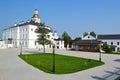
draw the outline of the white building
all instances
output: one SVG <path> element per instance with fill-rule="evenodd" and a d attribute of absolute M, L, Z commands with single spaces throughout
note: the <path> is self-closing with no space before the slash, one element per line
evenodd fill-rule
<path fill-rule="evenodd" d="M 40 18 L 38 12 L 37 8 L 36 10 L 35 8 L 34 14 L 31 20 L 26 22 L 22 22 L 18 24 L 13 24 L 15 25 L 7 29 L 3 30 L 3 39 L 5 42 L 5 44 L 10 45 L 12 46 L 10 47 L 19 47 L 21 44 L 23 47 L 30 48 L 41 48 L 44 46 L 40 45 L 38 45 L 36 41 L 37 39 L 37 33 L 35 33 L 35 31 L 37 27 L 38 26 L 33 25 L 36 23 L 40 23 Z M 52 41 L 53 43 L 54 41 L 54 39 L 58 39 L 59 38 L 56 32 L 54 31 L 53 33 L 51 26 L 46 26 L 46 28 L 50 30 L 49 34 L 48 35 L 48 39 Z M 45 47 L 47 48 L 51 48 L 52 45 L 46 45 Z M 59 46 L 64 45 L 62 44 L 58 44 L 60 45 L 56 45 Z"/>
<path fill-rule="evenodd" d="M 99 51 L 99 47 L 96 46 L 98 46 L 102 44 L 102 43 L 106 43 L 111 47 L 113 51 L 118 52 L 120 52 L 120 34 L 109 34 L 97 35 L 97 37 L 94 37 L 88 33 L 89 34 L 83 37 L 82 36 L 82 40 L 74 42 L 73 43 L 72 49 L 73 48 L 75 50 L 90 51 Z"/>
<path fill-rule="evenodd" d="M 93 37 L 92 34 L 91 36 L 89 32 L 87 35 L 82 37 L 82 40 L 76 41 L 73 42 L 72 47 L 73 50 L 84 51 L 97 52 L 101 51 L 100 50 L 100 47 L 101 41 L 96 39 L 96 37 Z"/>
<path fill-rule="evenodd" d="M 58 39 L 54 39 L 54 43 L 55 43 L 57 49 L 63 49 L 64 47 L 64 40 L 59 38 Z"/>
<path fill-rule="evenodd" d="M 110 34 L 106 35 L 99 35 L 98 34 L 97 39 L 103 41 L 101 42 L 105 42 L 112 47 L 113 51 L 118 52 L 120 52 L 120 34 Z"/>

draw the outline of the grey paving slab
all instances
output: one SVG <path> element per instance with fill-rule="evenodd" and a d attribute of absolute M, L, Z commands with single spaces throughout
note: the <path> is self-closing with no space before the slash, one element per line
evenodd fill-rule
<path fill-rule="evenodd" d="M 98 67 L 97 67 L 86 70 L 79 72 L 71 74 L 61 75 L 59 75 L 49 74 L 39 70 L 26 63 L 18 57 L 19 53 L 20 53 L 20 49 L 18 48 L 12 48 L 10 49 L 1 49 L 0 52 L 0 80 L 114 80 L 116 78 L 120 75 L 120 55 L 114 55 L 102 54 L 102 61 L 106 62 L 104 63 L 106 64 Z M 77 51 L 61 50 L 56 50 L 56 53 L 59 54 L 74 56 L 87 58 L 94 59 L 98 60 L 99 58 L 99 53 L 82 52 Z M 25 54 L 32 53 L 30 54 L 35 53 L 42 52 L 35 49 L 23 49 L 23 53 Z M 45 51 L 47 52 L 52 52 L 52 50 L 50 49 L 48 50 Z"/>

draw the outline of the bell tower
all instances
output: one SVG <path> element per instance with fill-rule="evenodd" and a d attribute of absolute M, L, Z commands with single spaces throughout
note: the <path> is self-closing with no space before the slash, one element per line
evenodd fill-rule
<path fill-rule="evenodd" d="M 38 13 L 38 9 L 35 9 L 34 12 L 34 16 L 33 14 L 32 21 L 34 21 L 36 23 L 40 23 L 40 18 Z"/>

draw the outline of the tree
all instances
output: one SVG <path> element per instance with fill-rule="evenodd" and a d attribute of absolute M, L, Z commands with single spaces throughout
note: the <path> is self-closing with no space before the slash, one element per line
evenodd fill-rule
<path fill-rule="evenodd" d="M 88 34 L 94 37 L 96 37 L 96 33 L 94 32 L 89 32 L 91 33 L 85 32 L 84 31 L 83 37 L 87 36 Z"/>
<path fill-rule="evenodd" d="M 43 45 L 43 49 L 45 54 L 45 45 L 51 44 L 51 41 L 47 39 L 49 31 L 46 27 L 45 29 L 45 23 L 37 23 L 35 24 L 37 27 L 38 28 L 34 31 L 39 34 L 36 36 L 38 36 L 37 41 L 39 44 Z"/>
<path fill-rule="evenodd" d="M 90 32 L 90 34 L 91 36 L 96 37 L 96 33 L 94 32 Z"/>
<path fill-rule="evenodd" d="M 83 37 L 87 36 L 88 34 L 89 33 L 85 32 L 83 33 Z"/>
<path fill-rule="evenodd" d="M 77 37 L 72 41 L 77 41 L 81 40 L 81 37 Z"/>
<path fill-rule="evenodd" d="M 62 37 L 65 43 L 65 47 L 67 47 L 68 43 L 71 47 L 72 43 L 72 40 L 70 36 L 69 36 L 67 32 L 63 32 Z"/>
<path fill-rule="evenodd" d="M 105 43 L 101 46 L 102 50 L 103 50 L 107 53 L 111 53 L 112 51 L 111 47 L 106 43 Z"/>

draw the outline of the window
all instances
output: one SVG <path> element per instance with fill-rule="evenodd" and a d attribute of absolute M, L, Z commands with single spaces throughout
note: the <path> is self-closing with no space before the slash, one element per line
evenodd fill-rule
<path fill-rule="evenodd" d="M 97 50 L 97 47 L 94 47 L 95 50 Z"/>
<path fill-rule="evenodd" d="M 53 32 L 52 36 L 55 36 Z"/>
<path fill-rule="evenodd" d="M 113 45 L 113 42 L 111 42 L 111 45 Z"/>
<path fill-rule="evenodd" d="M 48 35 L 48 38 L 50 38 L 50 35 Z"/>
<path fill-rule="evenodd" d="M 33 31 L 33 29 L 30 30 Z"/>
<path fill-rule="evenodd" d="M 59 45 L 59 41 L 58 40 L 57 45 Z"/>
<path fill-rule="evenodd" d="M 27 46 L 27 42 L 25 42 L 25 46 Z"/>
<path fill-rule="evenodd" d="M 117 51 L 120 51 L 120 48 L 117 48 Z"/>
<path fill-rule="evenodd" d="M 119 42 L 117 42 L 117 45 L 119 45 Z"/>
<path fill-rule="evenodd" d="M 23 40 L 24 38 L 24 33 L 23 35 Z"/>
<path fill-rule="evenodd" d="M 38 41 L 35 41 L 35 46 L 37 42 Z"/>
<path fill-rule="evenodd" d="M 27 33 L 26 35 L 26 40 L 27 38 Z"/>

